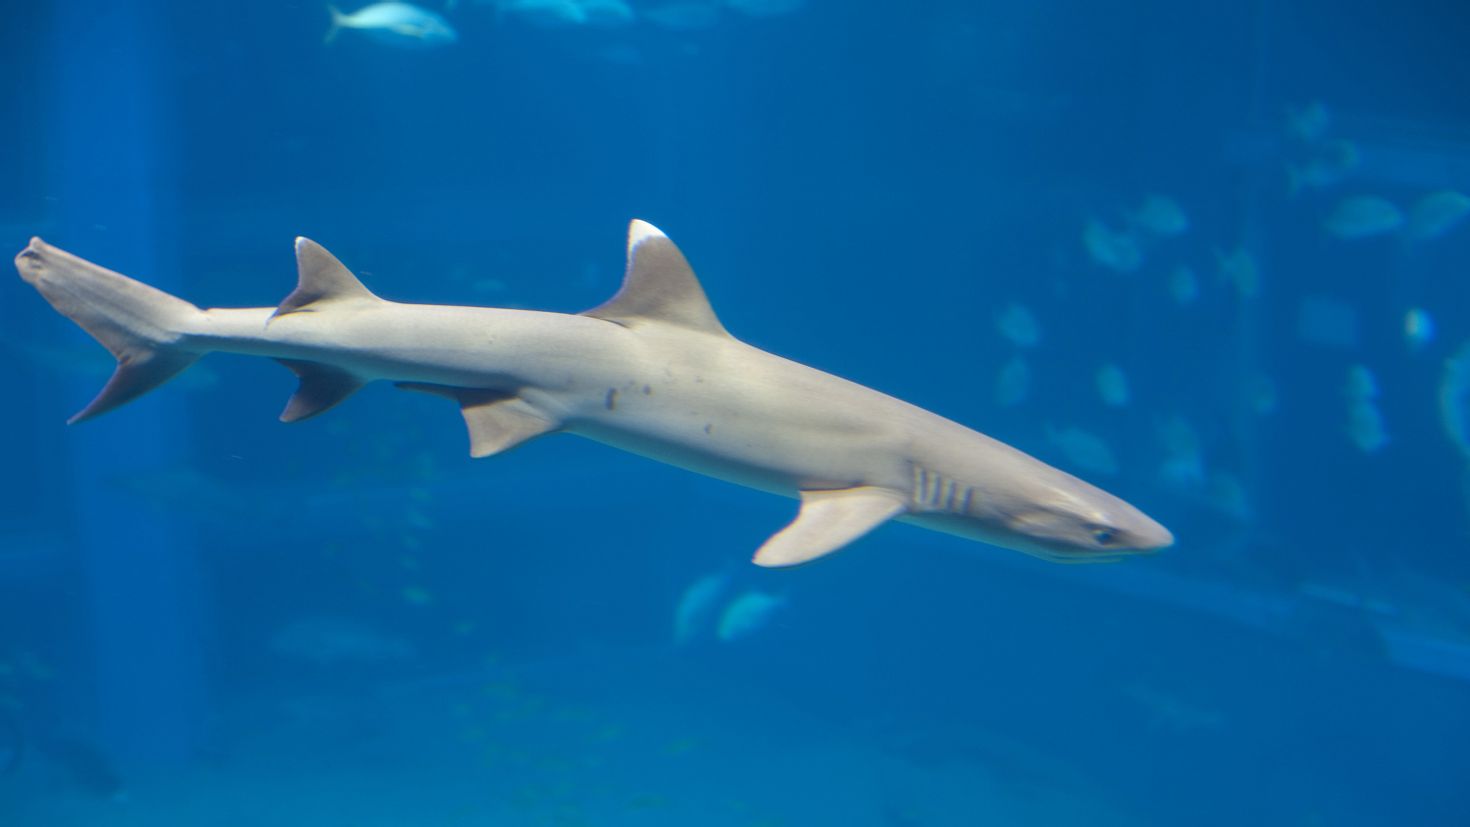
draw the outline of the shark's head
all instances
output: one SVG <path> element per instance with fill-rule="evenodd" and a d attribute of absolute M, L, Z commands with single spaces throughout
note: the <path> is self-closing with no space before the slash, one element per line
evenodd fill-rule
<path fill-rule="evenodd" d="M 1129 555 L 1155 552 L 1174 544 L 1173 534 L 1165 527 L 1125 501 L 1074 477 L 1057 471 L 1057 476 L 1039 482 L 1040 491 L 1032 491 L 1024 498 L 1012 502 L 999 517 L 1003 530 L 1000 544 L 1054 562 L 1110 562 Z"/>

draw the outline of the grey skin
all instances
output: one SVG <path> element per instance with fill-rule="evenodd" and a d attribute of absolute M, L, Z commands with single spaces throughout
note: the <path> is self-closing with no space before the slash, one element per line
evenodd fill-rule
<path fill-rule="evenodd" d="M 612 300 L 581 314 L 388 302 L 372 294 L 324 248 L 304 238 L 296 240 L 299 285 L 277 308 L 203 309 L 34 239 L 15 261 L 19 271 L 55 308 L 92 334 L 118 358 L 118 368 L 102 392 L 72 422 L 102 414 L 164 382 L 209 351 L 275 357 L 296 372 L 301 383 L 281 417 L 297 421 L 329 409 L 368 381 L 385 380 L 457 401 L 469 428 L 472 456 L 489 456 L 546 433 L 566 431 L 720 479 L 800 499 L 797 519 L 761 545 L 753 560 L 764 566 L 796 565 L 837 550 L 892 519 L 1065 562 L 1111 560 L 1172 545 L 1170 531 L 1117 497 L 971 429 L 885 394 L 747 345 L 724 330 L 681 252 L 662 232 L 639 220 L 631 224 L 625 282 Z"/>

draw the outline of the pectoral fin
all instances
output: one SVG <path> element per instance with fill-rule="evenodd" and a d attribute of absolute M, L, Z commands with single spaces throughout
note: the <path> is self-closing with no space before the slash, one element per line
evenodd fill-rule
<path fill-rule="evenodd" d="M 754 563 L 766 567 L 796 566 L 837 550 L 858 539 L 905 510 L 907 501 L 903 495 L 883 488 L 864 486 L 847 489 L 802 491 L 800 511 L 793 522 L 765 542 L 755 555 Z"/>
<path fill-rule="evenodd" d="M 422 383 L 397 383 L 398 387 L 447 397 L 458 402 L 469 432 L 472 458 L 480 458 L 504 452 L 538 436 L 559 430 L 561 425 L 545 416 L 516 395 L 483 389 L 454 387 Z"/>

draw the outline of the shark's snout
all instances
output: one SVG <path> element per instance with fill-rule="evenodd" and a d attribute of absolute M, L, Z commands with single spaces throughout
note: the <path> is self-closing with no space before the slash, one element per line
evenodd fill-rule
<path fill-rule="evenodd" d="M 1133 530 L 1135 547 L 1142 551 L 1158 551 L 1173 545 L 1175 540 L 1173 533 L 1163 525 L 1145 515 L 1140 514 L 1142 523 Z"/>

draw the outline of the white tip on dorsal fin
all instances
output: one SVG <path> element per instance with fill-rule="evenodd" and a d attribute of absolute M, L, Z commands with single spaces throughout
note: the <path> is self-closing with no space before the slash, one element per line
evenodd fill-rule
<path fill-rule="evenodd" d="M 781 567 L 801 564 L 837 550 L 860 538 L 906 510 L 906 499 L 902 494 L 883 488 L 863 486 L 847 489 L 802 491 L 800 511 L 793 522 L 766 541 L 753 557 L 757 565 L 768 567 Z"/>
<path fill-rule="evenodd" d="M 683 255 L 670 239 L 651 224 L 636 219 L 631 222 L 628 236 L 627 265 L 621 289 L 609 301 L 582 314 L 633 327 L 648 322 L 661 322 L 722 335 L 729 335 L 716 316 L 698 280 Z"/>
<path fill-rule="evenodd" d="M 379 300 L 344 265 L 322 246 L 304 237 L 297 237 L 295 247 L 298 269 L 298 284 L 295 290 L 282 301 L 273 315 L 284 315 L 289 313 L 314 310 L 327 303 L 353 299 Z"/>

